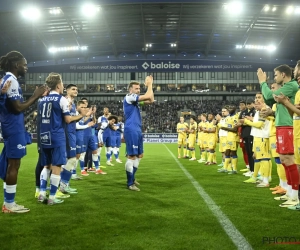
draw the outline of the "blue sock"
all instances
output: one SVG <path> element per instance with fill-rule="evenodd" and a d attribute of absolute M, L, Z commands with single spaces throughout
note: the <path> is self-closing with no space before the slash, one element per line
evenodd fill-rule
<path fill-rule="evenodd" d="M 5 192 L 5 202 L 9 203 L 13 203 L 15 198 L 15 194 L 17 193 L 9 193 Z"/>
<path fill-rule="evenodd" d="M 98 156 L 97 154 L 92 154 L 92 159 L 96 169 L 97 171 L 99 169 L 99 165 Z"/>
<path fill-rule="evenodd" d="M 4 181 L 3 183 L 4 197 L 4 202 L 6 202 L 5 193 L 6 195 L 6 183 Z"/>
<path fill-rule="evenodd" d="M 63 169 L 60 175 L 61 177 L 61 181 L 66 184 L 68 184 L 71 178 L 72 174 L 73 173 L 69 171 L 63 168 Z"/>
<path fill-rule="evenodd" d="M 131 172 L 126 171 L 127 177 L 127 186 L 129 186 L 133 185 L 134 181 L 134 174 Z"/>
<path fill-rule="evenodd" d="M 133 180 L 135 180 L 135 174 L 138 168 L 134 167 L 133 168 Z"/>
<path fill-rule="evenodd" d="M 111 153 L 112 152 L 110 152 L 106 153 L 107 162 L 108 161 L 110 161 Z"/>
<path fill-rule="evenodd" d="M 80 161 L 82 160 L 78 161 L 80 162 L 80 166 L 81 170 L 84 170 L 84 161 Z"/>
<path fill-rule="evenodd" d="M 72 171 L 72 174 L 76 174 L 76 170 L 75 167 Z"/>
<path fill-rule="evenodd" d="M 16 192 L 16 184 L 14 185 L 6 185 L 6 189 L 4 198 L 6 203 L 13 203 L 15 198 Z"/>
<path fill-rule="evenodd" d="M 46 191 L 47 187 L 47 180 L 45 180 L 41 179 L 40 182 L 40 191 Z"/>
<path fill-rule="evenodd" d="M 56 175 L 52 174 L 50 178 L 50 196 L 55 196 L 56 193 L 59 185 L 60 179 L 61 179 L 59 175 Z M 67 172 L 71 173 L 70 171 Z"/>

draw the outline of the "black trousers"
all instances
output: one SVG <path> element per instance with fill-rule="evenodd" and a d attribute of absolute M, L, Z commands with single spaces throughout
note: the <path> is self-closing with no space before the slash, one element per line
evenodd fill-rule
<path fill-rule="evenodd" d="M 93 161 L 92 160 L 92 151 L 88 150 L 87 150 L 85 155 L 84 164 L 85 167 L 89 167 L 87 168 L 90 169 L 92 168 Z"/>
<path fill-rule="evenodd" d="M 253 143 L 253 137 L 251 136 L 249 137 L 247 137 L 243 138 L 244 143 L 246 152 L 248 157 L 249 165 L 251 173 L 252 172 L 254 171 L 254 167 L 253 150 L 252 151 Z"/>
<path fill-rule="evenodd" d="M 39 153 L 38 160 L 35 171 L 36 185 L 36 187 L 40 187 L 40 175 L 44 167 L 41 163 L 41 153 Z"/>

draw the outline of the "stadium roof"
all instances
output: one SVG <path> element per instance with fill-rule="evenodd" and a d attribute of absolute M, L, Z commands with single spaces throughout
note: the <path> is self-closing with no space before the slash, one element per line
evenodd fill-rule
<path fill-rule="evenodd" d="M 82 57 L 89 58 L 95 56 L 110 56 L 115 58 L 139 56 L 143 57 L 154 54 L 170 54 L 177 57 L 189 59 L 200 57 L 219 56 L 270 56 L 281 59 L 292 59 L 297 60 L 300 50 L 299 42 L 300 34 L 299 24 L 300 18 L 300 3 L 285 1 L 241 1 L 242 8 L 239 14 L 239 6 L 229 5 L 230 1 L 225 2 L 219 1 L 136 1 L 117 0 L 103 1 L 93 1 L 99 8 L 94 17 L 89 9 L 84 16 L 81 10 L 82 1 L 38 1 L 37 7 L 41 9 L 41 17 L 36 20 L 32 20 L 35 15 L 28 14 L 26 19 L 19 12 L 30 5 L 28 1 L 1 1 L 0 26 L 1 31 L 0 40 L 0 55 L 4 54 L 11 50 L 17 50 L 23 53 L 29 61 Z M 49 49 L 55 47 L 75 47 L 87 46 L 87 50 L 70 51 L 50 53 Z M 247 49 L 237 49 L 235 45 L 250 46 L 267 46 L 271 45 L 278 48 L 272 52 L 253 48 Z M 50 10 L 54 7 L 60 10 L 60 14 L 51 14 Z M 152 44 L 151 48 L 145 45 Z"/>

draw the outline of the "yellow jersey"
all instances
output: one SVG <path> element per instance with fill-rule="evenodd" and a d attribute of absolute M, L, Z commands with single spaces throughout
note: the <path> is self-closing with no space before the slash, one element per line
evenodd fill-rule
<path fill-rule="evenodd" d="M 230 115 L 226 117 L 225 122 L 225 127 L 230 128 L 232 128 L 236 126 L 238 122 L 237 120 L 237 116 L 235 115 L 230 116 Z M 237 132 L 234 132 L 228 131 L 227 139 L 230 141 L 236 141 L 237 139 Z"/>
<path fill-rule="evenodd" d="M 188 124 L 184 122 L 185 123 L 180 123 L 180 121 L 177 125 L 177 130 L 178 136 L 187 137 L 187 133 L 186 131 L 189 127 L 189 125 Z"/>
<path fill-rule="evenodd" d="M 300 116 L 295 113 L 294 112 L 293 119 L 293 131 L 294 135 L 293 133 L 294 138 L 295 138 L 299 139 L 300 137 Z M 299 105 L 300 103 L 300 88 L 295 95 L 295 99 L 294 103 L 295 105 Z"/>
<path fill-rule="evenodd" d="M 210 131 L 212 131 L 214 128 L 216 131 L 216 125 L 212 122 L 214 121 L 207 121 L 206 129 Z M 210 140 L 215 138 L 215 133 L 206 133 L 208 139 Z"/>
<path fill-rule="evenodd" d="M 189 129 L 190 130 L 192 130 L 193 128 L 194 132 L 191 132 L 188 134 L 196 136 L 197 130 L 197 124 L 195 121 L 192 125 L 190 122 Z"/>
<path fill-rule="evenodd" d="M 202 121 L 198 123 L 198 139 L 201 138 L 201 137 L 203 133 L 201 130 L 202 124 L 203 122 Z"/>
<path fill-rule="evenodd" d="M 272 137 L 272 136 L 276 136 L 276 132 L 275 121 L 275 117 L 269 117 L 270 125 L 270 132 L 269 136 Z M 272 109 L 272 111 L 276 112 L 277 104 L 275 104 L 277 103 L 273 104 Z"/>

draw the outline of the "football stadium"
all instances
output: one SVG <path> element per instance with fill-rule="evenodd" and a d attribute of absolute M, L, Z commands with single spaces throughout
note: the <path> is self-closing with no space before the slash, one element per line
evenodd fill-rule
<path fill-rule="evenodd" d="M 296 249 L 300 243 L 300 234 L 297 226 L 300 207 L 300 46 L 300 1 L 216 0 L 95 0 L 87 1 L 3 0 L 0 4 L 0 151 L 1 205 L 0 224 L 0 250 L 83 250 L 131 250 Z"/>

